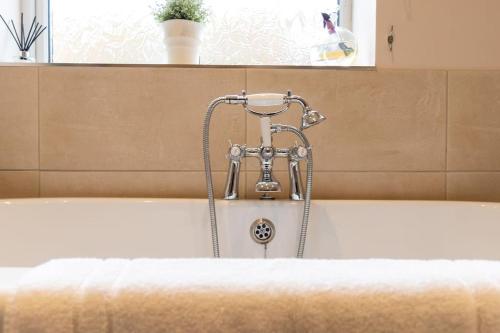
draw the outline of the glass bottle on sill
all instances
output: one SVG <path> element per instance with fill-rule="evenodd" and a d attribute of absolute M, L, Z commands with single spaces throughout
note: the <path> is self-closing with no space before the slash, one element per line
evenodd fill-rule
<path fill-rule="evenodd" d="M 311 62 L 313 66 L 348 66 L 352 65 L 356 58 L 358 49 L 357 41 L 353 33 L 348 29 L 334 25 L 329 14 L 323 13 L 324 26 L 328 31 L 328 35 L 322 38 L 318 44 L 312 46 L 311 51 Z"/>

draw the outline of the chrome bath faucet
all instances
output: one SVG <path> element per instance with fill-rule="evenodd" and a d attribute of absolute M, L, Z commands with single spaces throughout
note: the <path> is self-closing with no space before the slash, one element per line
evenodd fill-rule
<path fill-rule="evenodd" d="M 261 138 L 261 146 L 252 148 L 239 144 L 231 144 L 228 153 L 229 167 L 224 196 L 225 200 L 237 200 L 239 196 L 238 189 L 242 158 L 250 157 L 257 158 L 260 163 L 260 175 L 255 186 L 255 191 L 262 194 L 261 199 L 273 199 L 272 193 L 281 192 L 282 188 L 280 182 L 272 175 L 275 158 L 286 158 L 288 162 L 290 189 L 290 199 L 296 201 L 304 200 L 304 208 L 297 253 L 298 258 L 303 258 L 310 212 L 313 172 L 313 159 L 312 148 L 303 131 L 327 119 L 317 111 L 313 110 L 304 99 L 289 92 L 285 94 L 263 94 L 247 95 L 244 90 L 241 95 L 230 95 L 217 98 L 210 103 L 205 119 L 203 130 L 203 152 L 209 207 L 213 252 L 215 258 L 220 257 L 220 248 L 215 203 L 214 190 L 209 149 L 209 135 L 212 116 L 217 107 L 222 104 L 241 105 L 246 112 L 260 118 Z M 301 128 L 297 128 L 290 125 L 278 124 L 272 124 L 272 118 L 289 110 L 292 104 L 298 104 L 302 110 Z M 275 147 L 272 142 L 273 136 L 282 132 L 288 132 L 294 134 L 301 142 L 291 147 L 281 148 Z M 300 161 L 307 161 L 306 181 L 305 192 L 301 181 Z M 257 112 L 254 107 L 275 107 L 279 110 L 263 112 Z"/>
<path fill-rule="evenodd" d="M 236 200 L 240 197 L 238 192 L 239 182 L 239 177 L 242 159 L 248 157 L 258 158 L 260 166 L 260 176 L 255 185 L 255 191 L 262 194 L 260 198 L 264 200 L 274 199 L 272 193 L 282 192 L 282 185 L 273 175 L 273 167 L 275 158 L 284 158 L 288 160 L 288 167 L 290 187 L 290 199 L 296 201 L 304 200 L 304 193 L 300 169 L 300 161 L 308 159 L 308 149 L 304 144 L 286 148 L 273 147 L 272 140 L 273 135 L 286 131 L 294 133 L 303 141 L 304 137 L 303 130 L 317 124 L 326 119 L 323 115 L 311 109 L 306 101 L 300 97 L 289 93 L 285 95 L 279 94 L 268 94 L 246 95 L 244 91 L 240 96 L 226 96 L 227 104 L 242 104 L 247 112 L 260 117 L 261 137 L 261 146 L 256 148 L 250 148 L 245 145 L 231 144 L 228 152 L 229 166 L 224 195 L 225 200 Z M 272 125 L 271 118 L 288 110 L 292 103 L 298 103 L 303 109 L 302 128 L 298 129 L 288 125 Z M 265 113 L 255 111 L 249 108 L 256 106 L 284 106 L 281 110 Z"/>

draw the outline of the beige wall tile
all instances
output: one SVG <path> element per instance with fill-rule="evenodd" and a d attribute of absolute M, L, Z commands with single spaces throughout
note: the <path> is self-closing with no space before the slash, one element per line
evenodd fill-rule
<path fill-rule="evenodd" d="M 430 171 L 440 171 L 445 169 L 446 115 L 446 72 L 442 71 L 345 71 L 339 72 L 337 96 L 337 104 L 332 122 L 331 133 L 324 133 L 316 143 L 319 148 L 316 154 L 320 169 L 349 170 Z"/>
<path fill-rule="evenodd" d="M 448 153 L 448 170 L 468 170 L 475 171 L 500 170 L 500 71 L 450 71 L 449 76 Z"/>
<path fill-rule="evenodd" d="M 500 202 L 500 172 L 449 172 L 447 175 L 447 195 L 449 200 L 474 201 L 487 201 Z"/>
<path fill-rule="evenodd" d="M 438 172 L 332 172 L 322 172 L 315 175 L 315 184 L 314 197 L 317 199 L 364 199 L 387 200 L 446 200 L 445 174 Z"/>
<path fill-rule="evenodd" d="M 4 199 L 15 198 L 24 198 L 39 197 L 39 171 L 0 171 L 0 198 Z"/>
<path fill-rule="evenodd" d="M 41 197 L 161 197 L 184 198 L 203 198 L 207 197 L 205 177 L 203 172 L 73 172 L 45 171 L 41 174 Z M 221 172 L 214 172 L 213 178 L 217 197 L 222 197 L 225 178 L 225 174 Z"/>
<path fill-rule="evenodd" d="M 362 199 L 385 200 L 444 200 L 446 196 L 445 174 L 437 172 L 315 172 L 313 182 L 313 199 Z M 257 198 L 260 196 L 254 192 L 254 186 L 258 176 L 258 172 L 248 172 L 247 179 L 247 198 Z M 289 187 L 288 174 L 285 172 L 276 172 L 276 176 L 283 186 L 283 193 L 277 194 L 277 198 L 288 198 L 288 191 Z M 305 187 L 305 174 L 303 180 Z"/>
<path fill-rule="evenodd" d="M 238 92 L 245 87 L 245 70 L 233 69 L 162 68 L 93 67 L 40 67 L 40 105 L 41 169 L 49 170 L 203 170 L 202 149 L 202 125 L 208 103 L 218 96 Z M 244 141 L 245 115 L 241 112 L 229 112 L 219 109 L 214 116 L 212 129 L 213 169 L 225 169 L 227 162 L 223 159 L 227 149 L 227 140 Z"/>
<path fill-rule="evenodd" d="M 318 109 L 329 118 L 326 122 L 305 131 L 314 146 L 315 169 L 326 171 L 334 170 L 349 171 L 354 170 L 369 171 L 373 170 L 408 171 L 445 170 L 446 98 L 446 71 L 343 71 L 321 70 L 248 70 L 248 91 L 281 91 L 291 88 L 308 100 L 313 108 Z M 248 122 L 248 141 L 255 145 L 259 137 L 258 120 L 253 117 Z M 279 118 L 275 118 L 275 122 L 299 124 L 300 116 L 299 112 L 291 112 Z M 295 141 L 289 135 L 286 142 L 276 141 L 281 145 L 289 145 Z M 285 164 L 281 162 L 277 165 L 278 169 L 285 170 Z M 257 164 L 251 161 L 250 168 L 255 169 Z"/>
<path fill-rule="evenodd" d="M 36 67 L 0 67 L 0 169 L 38 169 L 38 111 L 37 106 L 38 100 L 38 88 L 37 84 L 38 78 Z"/>

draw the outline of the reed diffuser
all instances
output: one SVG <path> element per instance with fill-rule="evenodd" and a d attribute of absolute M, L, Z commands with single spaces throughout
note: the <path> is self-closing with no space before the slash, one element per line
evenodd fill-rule
<path fill-rule="evenodd" d="M 12 19 L 10 20 L 11 26 L 10 26 L 1 14 L 0 17 L 3 22 L 7 28 L 10 34 L 14 40 L 20 52 L 19 60 L 30 62 L 34 60 L 30 57 L 29 51 L 32 46 L 41 35 L 47 28 L 37 22 L 35 16 L 27 33 L 24 26 L 24 13 L 21 13 L 21 21 L 19 29 L 19 34 L 14 23 Z"/>

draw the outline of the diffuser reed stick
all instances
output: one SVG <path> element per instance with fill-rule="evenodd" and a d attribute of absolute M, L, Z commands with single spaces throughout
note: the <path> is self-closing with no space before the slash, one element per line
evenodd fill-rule
<path fill-rule="evenodd" d="M 29 51 L 32 46 L 41 35 L 47 28 L 37 22 L 36 21 L 36 16 L 34 17 L 29 30 L 27 34 L 24 26 L 24 13 L 21 13 L 20 34 L 18 34 L 18 31 L 12 19 L 10 21 L 12 29 L 2 15 L 0 13 L 0 17 L 21 52 L 21 60 L 28 60 L 29 55 Z"/>

